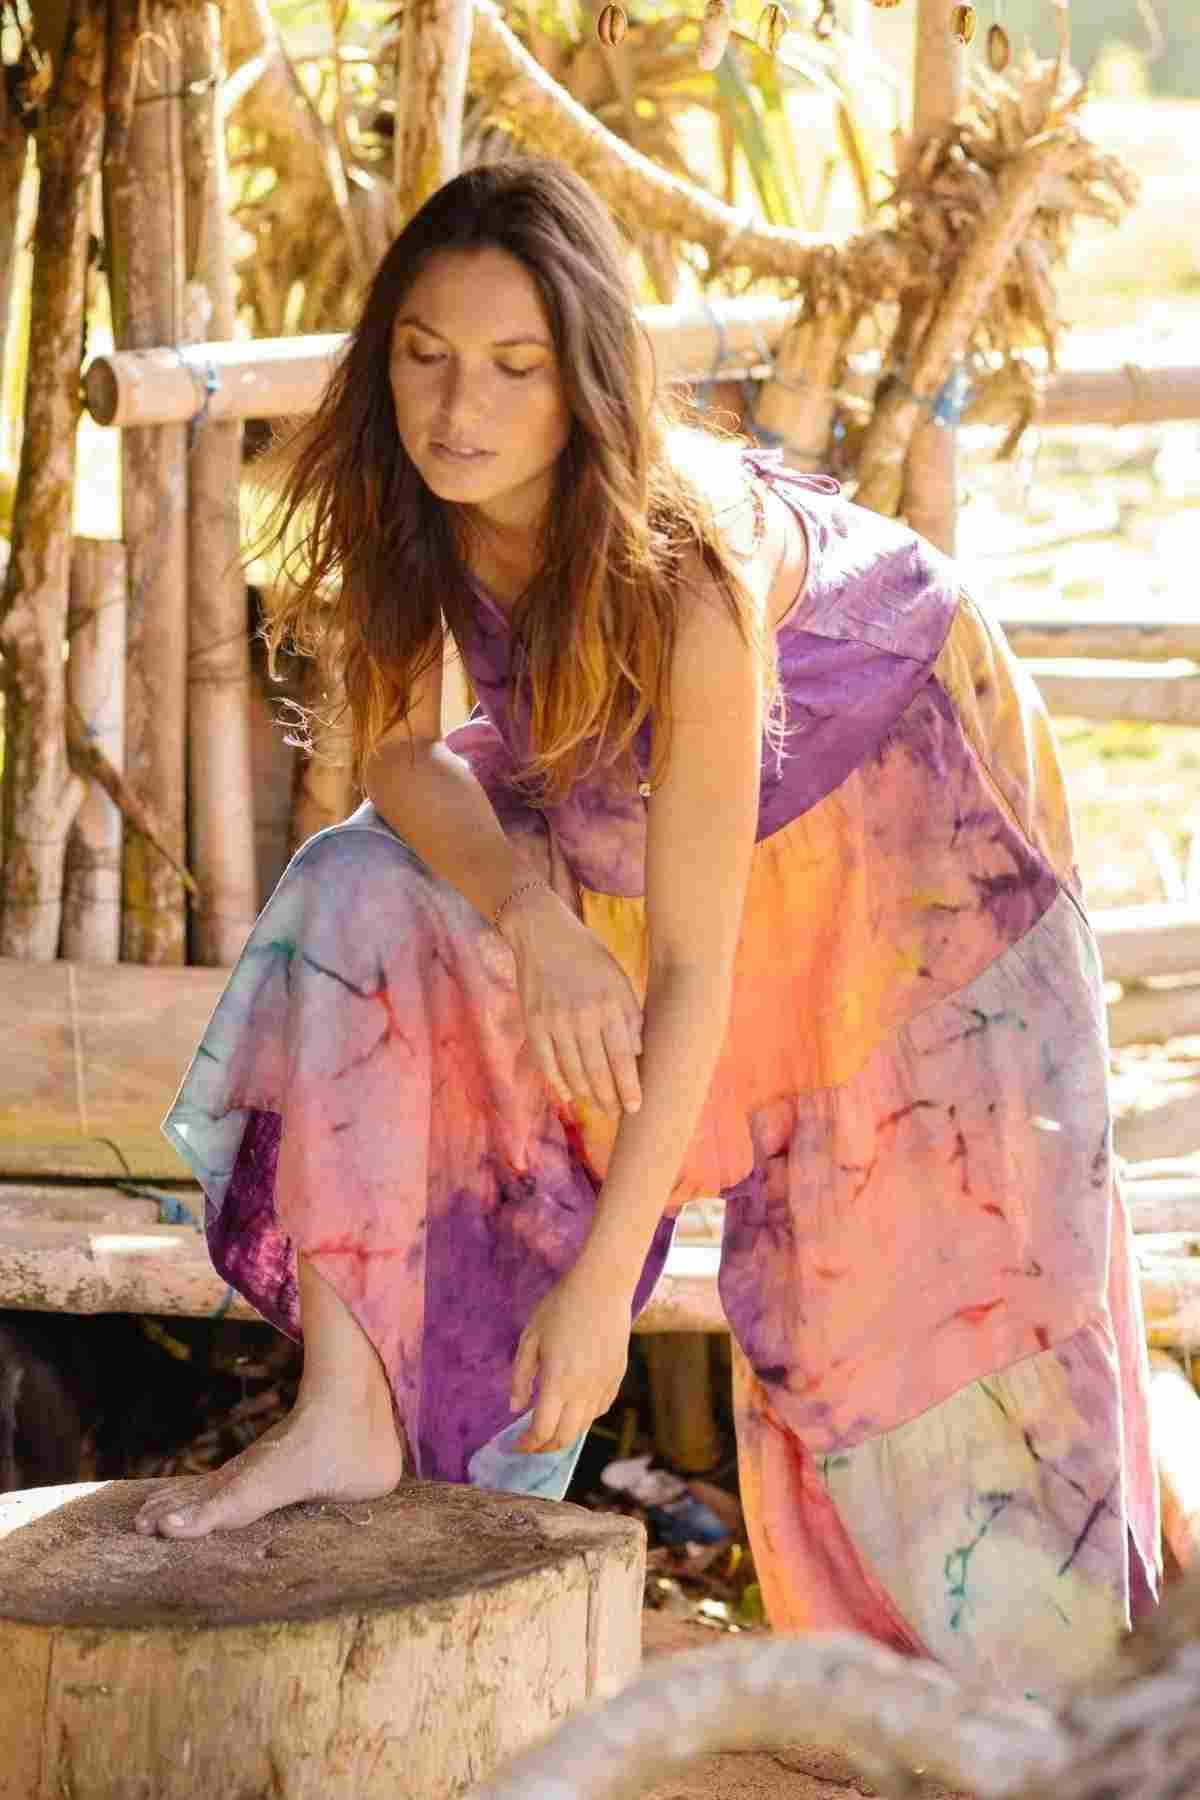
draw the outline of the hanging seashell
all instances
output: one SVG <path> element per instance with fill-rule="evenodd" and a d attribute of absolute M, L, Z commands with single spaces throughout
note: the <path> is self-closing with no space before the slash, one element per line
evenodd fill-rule
<path fill-rule="evenodd" d="M 716 70 L 725 54 L 732 28 L 733 14 L 728 0 L 707 0 L 701 24 L 697 61 L 700 68 L 707 71 Z"/>
<path fill-rule="evenodd" d="M 597 35 L 601 43 L 611 47 L 619 45 L 626 35 L 628 27 L 628 18 L 621 6 L 609 3 L 604 6 L 597 19 Z"/>
<path fill-rule="evenodd" d="M 791 20 L 785 7 L 772 1 L 764 7 L 759 19 L 757 30 L 757 40 L 760 46 L 771 54 L 775 54 L 791 27 Z"/>
<path fill-rule="evenodd" d="M 963 45 L 969 45 L 975 34 L 977 18 L 975 6 L 966 4 L 953 6 L 951 17 L 952 34 L 957 42 Z"/>
<path fill-rule="evenodd" d="M 1007 68 L 1011 59 L 1011 46 L 1007 31 L 999 24 L 993 24 L 989 29 L 987 36 L 987 58 L 990 68 L 996 72 L 1001 72 Z"/>
<path fill-rule="evenodd" d="M 820 40 L 826 40 L 830 38 L 836 28 L 836 19 L 833 6 L 833 0 L 822 0 L 821 9 L 816 18 L 812 27 L 814 35 Z"/>

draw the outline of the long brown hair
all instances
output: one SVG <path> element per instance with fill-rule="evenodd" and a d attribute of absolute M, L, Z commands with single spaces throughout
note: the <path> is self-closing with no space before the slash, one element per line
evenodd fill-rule
<path fill-rule="evenodd" d="M 318 410 L 255 467 L 276 498 L 257 552 L 282 551 L 282 578 L 269 590 L 264 631 L 272 674 L 281 648 L 319 657 L 346 699 L 324 724 L 349 716 L 354 768 L 359 779 L 382 736 L 409 713 L 413 684 L 442 653 L 445 626 L 461 647 L 472 629 L 472 606 L 451 505 L 433 495 L 399 442 L 388 376 L 394 319 L 427 258 L 439 252 L 500 248 L 520 261 L 536 283 L 549 320 L 572 422 L 544 529 L 542 566 L 512 612 L 513 667 L 522 669 L 532 733 L 524 775 L 547 800 L 559 799 L 596 760 L 626 760 L 646 715 L 654 713 L 653 781 L 658 779 L 670 739 L 669 671 L 678 624 L 680 559 L 690 545 L 699 551 L 743 632 L 763 650 L 769 718 L 779 697 L 768 633 L 759 630 L 717 527 L 717 510 L 744 498 L 727 434 L 699 428 L 686 405 L 655 391 L 652 351 L 639 319 L 622 243 L 609 213 L 583 179 L 552 159 L 524 157 L 473 167 L 444 184 L 415 214 L 385 256 Z"/>

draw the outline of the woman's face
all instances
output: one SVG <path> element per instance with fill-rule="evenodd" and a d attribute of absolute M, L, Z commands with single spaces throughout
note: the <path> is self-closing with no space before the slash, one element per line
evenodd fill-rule
<path fill-rule="evenodd" d="M 475 251 L 441 252 L 429 259 L 400 307 L 394 327 L 390 376 L 399 438 L 430 489 L 442 499 L 478 513 L 501 531 L 517 537 L 536 529 L 553 494 L 553 466 L 569 440 L 571 421 L 549 323 L 535 282 L 523 265 L 506 251 L 491 246 Z"/>

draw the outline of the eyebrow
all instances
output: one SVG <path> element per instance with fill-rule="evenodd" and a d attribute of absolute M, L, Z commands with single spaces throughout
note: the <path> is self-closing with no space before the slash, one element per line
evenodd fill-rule
<path fill-rule="evenodd" d="M 526 334 L 505 339 L 492 341 L 492 347 L 512 347 L 524 344 L 530 344 L 551 350 L 554 346 L 542 337 Z M 413 325 L 428 335 L 439 338 L 440 341 L 449 342 L 442 335 L 414 315 L 404 315 L 396 321 L 397 325 Z"/>

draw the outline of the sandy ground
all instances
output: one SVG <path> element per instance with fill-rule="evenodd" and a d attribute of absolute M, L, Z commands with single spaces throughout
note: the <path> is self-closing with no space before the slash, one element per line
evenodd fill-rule
<path fill-rule="evenodd" d="M 801 1742 L 782 1750 L 714 1754 L 692 1760 L 666 1781 L 645 1792 L 641 1800 L 853 1800 L 856 1795 L 871 1796 L 877 1793 L 848 1760 L 823 1749 L 806 1749 Z M 643 1613 L 643 1651 L 647 1663 L 657 1656 L 727 1643 L 725 1636 L 693 1622 L 648 1610 Z M 929 1782 L 922 1790 L 922 1800 L 960 1800 L 945 1788 Z"/>

